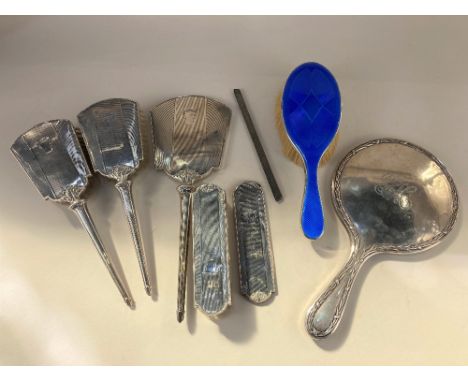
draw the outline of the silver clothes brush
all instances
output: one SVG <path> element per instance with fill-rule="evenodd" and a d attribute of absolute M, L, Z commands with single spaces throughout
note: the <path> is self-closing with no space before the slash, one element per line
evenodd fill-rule
<path fill-rule="evenodd" d="M 194 295 L 195 307 L 210 317 L 214 318 L 224 312 L 231 303 L 231 294 L 230 281 L 226 210 L 226 199 L 224 190 L 214 184 L 203 184 L 197 188 L 193 194 L 193 211 L 192 215 L 193 227 L 193 261 L 194 283 Z"/>
<path fill-rule="evenodd" d="M 251 301 L 258 304 L 263 303 L 270 299 L 276 291 L 276 281 L 272 247 L 265 199 L 263 190 L 260 184 L 250 181 L 241 184 L 237 187 L 234 193 L 234 213 L 236 230 L 237 246 L 239 265 L 240 285 L 241 293 Z"/>

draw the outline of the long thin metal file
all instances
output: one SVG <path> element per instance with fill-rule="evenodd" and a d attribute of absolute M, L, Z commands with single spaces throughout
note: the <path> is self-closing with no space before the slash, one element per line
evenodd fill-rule
<path fill-rule="evenodd" d="M 276 201 L 280 201 L 283 197 L 273 173 L 267 157 L 260 140 L 249 112 L 240 89 L 234 89 L 234 94 L 236 98 L 238 104 L 241 111 L 246 125 L 252 140 L 263 169 L 274 197 Z"/>

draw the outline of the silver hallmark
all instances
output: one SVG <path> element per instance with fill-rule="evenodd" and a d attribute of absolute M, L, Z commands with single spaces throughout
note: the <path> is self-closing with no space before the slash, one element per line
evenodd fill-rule
<path fill-rule="evenodd" d="M 195 307 L 210 317 L 215 317 L 224 312 L 231 303 L 231 296 L 229 266 L 229 256 L 228 247 L 225 192 L 220 187 L 210 184 L 203 184 L 196 189 L 192 196 L 193 202 L 193 259 L 194 281 L 194 295 Z"/>
<path fill-rule="evenodd" d="M 131 190 L 132 183 L 129 178 L 137 169 L 143 159 L 143 154 L 140 133 L 139 111 L 137 103 L 131 100 L 115 98 L 101 101 L 90 106 L 78 115 L 84 140 L 90 155 L 94 170 L 104 176 L 112 179 L 117 182 L 115 186 L 120 193 L 125 213 L 128 221 L 140 268 L 146 293 L 151 296 L 151 285 L 148 267 Z"/>
<path fill-rule="evenodd" d="M 74 212 L 89 235 L 99 254 L 126 303 L 129 307 L 134 308 L 134 301 L 124 286 L 109 258 L 86 206 L 86 201 L 80 197 L 88 185 L 88 178 L 91 174 L 73 126 L 69 120 L 53 120 L 38 124 L 16 139 L 11 148 L 12 152 L 43 197 L 47 200 L 58 202 L 67 206 Z"/>
<path fill-rule="evenodd" d="M 240 292 L 251 301 L 258 304 L 263 303 L 270 299 L 277 290 L 274 263 L 268 219 L 264 194 L 263 190 L 260 184 L 248 181 L 243 183 L 237 187 L 234 193 L 234 211 L 237 241 L 237 246 L 239 266 L 240 286 Z"/>
<path fill-rule="evenodd" d="M 177 319 L 180 323 L 184 319 L 185 305 L 186 275 L 190 226 L 193 185 L 210 174 L 212 170 L 219 167 L 221 160 L 225 139 L 230 124 L 231 110 L 223 104 L 205 96 L 183 96 L 168 100 L 154 107 L 151 111 L 153 126 L 153 135 L 155 143 L 154 162 L 157 169 L 163 171 L 174 180 L 182 185 L 177 188 L 180 196 L 181 213 L 179 259 L 177 307 Z"/>
<path fill-rule="evenodd" d="M 338 167 L 332 185 L 332 196 L 335 209 L 340 219 L 347 229 L 351 243 L 351 253 L 348 261 L 317 301 L 309 308 L 306 319 L 306 326 L 309 334 L 316 338 L 326 337 L 336 329 L 343 315 L 347 300 L 355 279 L 363 263 L 373 256 L 383 253 L 399 255 L 407 255 L 426 250 L 440 243 L 453 228 L 458 210 L 458 194 L 452 178 L 442 163 L 428 151 L 408 142 L 394 139 L 377 139 L 360 145 L 347 154 Z"/>

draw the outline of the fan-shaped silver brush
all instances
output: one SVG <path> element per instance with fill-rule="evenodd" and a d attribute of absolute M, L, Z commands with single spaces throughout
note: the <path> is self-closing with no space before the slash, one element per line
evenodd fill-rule
<path fill-rule="evenodd" d="M 181 213 L 178 290 L 177 319 L 181 322 L 184 316 L 186 276 L 186 266 L 188 250 L 188 239 L 190 230 L 191 202 L 191 195 L 194 190 L 193 185 L 210 174 L 213 169 L 219 167 L 222 155 L 225 138 L 230 123 L 231 111 L 224 104 L 204 96 L 184 96 L 168 100 L 154 107 L 151 111 L 155 143 L 155 165 L 157 169 L 162 170 L 173 179 L 182 184 L 178 189 L 181 200 Z"/>
<path fill-rule="evenodd" d="M 101 101 L 90 106 L 78 115 L 85 143 L 89 152 L 94 170 L 107 177 L 117 181 L 115 186 L 120 193 L 132 236 L 137 255 L 146 293 L 151 296 L 151 286 L 147 263 L 131 190 L 132 185 L 130 177 L 137 169 L 143 158 L 140 135 L 139 112 L 136 102 L 129 100 L 116 98 Z"/>
<path fill-rule="evenodd" d="M 88 178 L 91 174 L 71 122 L 67 120 L 53 120 L 38 124 L 18 138 L 12 146 L 11 150 L 30 178 L 45 199 L 64 204 L 74 211 L 81 223 L 88 233 L 111 276 L 128 306 L 134 308 L 134 301 L 126 290 L 120 278 L 116 272 L 107 254 L 86 206 L 86 201 L 80 197 L 88 185 Z"/>

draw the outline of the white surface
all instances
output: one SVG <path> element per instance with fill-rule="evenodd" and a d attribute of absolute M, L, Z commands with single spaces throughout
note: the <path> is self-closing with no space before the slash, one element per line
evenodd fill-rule
<path fill-rule="evenodd" d="M 467 205 L 468 85 L 467 18 L 302 17 L 296 18 L 227 17 L 1 18 L 0 23 L 0 110 L 2 135 L 0 161 L 3 178 L 0 199 L 0 364 L 465 364 L 468 358 L 468 239 L 463 222 Z M 120 262 L 138 307 L 133 312 L 125 306 L 82 227 L 65 208 L 43 201 L 8 149 L 17 136 L 42 120 L 67 117 L 76 123 L 76 114 L 93 102 L 114 96 L 136 99 L 144 110 L 163 100 L 181 94 L 205 94 L 223 101 L 234 110 L 222 168 L 207 179 L 223 187 L 230 197 L 235 186 L 245 179 L 260 180 L 267 194 L 279 290 L 271 305 L 256 307 L 239 295 L 237 264 L 232 265 L 233 307 L 215 323 L 189 307 L 187 320 L 179 325 L 175 319 L 179 207 L 175 183 L 154 170 L 149 160 L 135 178 L 134 193 L 148 255 L 156 272 L 157 297 L 153 300 L 145 295 L 128 228 L 113 184 L 98 177 L 89 193 L 89 209 L 108 249 Z M 387 256 L 373 259 L 364 267 L 339 330 L 330 338 L 317 343 L 304 330 L 304 312 L 347 259 L 349 239 L 332 211 L 329 192 L 331 175 L 339 160 L 355 145 L 377 137 L 392 137 L 409 140 L 431 151 L 445 163 L 458 186 L 461 208 L 455 231 L 437 249 L 401 261 Z M 289 72 L 299 63 L 312 60 L 323 63 L 334 73 L 340 85 L 344 107 L 340 139 L 336 154 L 319 175 L 327 215 L 325 237 L 313 243 L 304 238 L 298 225 L 304 178 L 303 170 L 284 158 L 274 124 L 274 111 L 277 94 Z M 273 200 L 232 94 L 234 86 L 243 89 L 286 200 L 279 205 Z M 232 260 L 237 258 L 231 245 Z"/>

